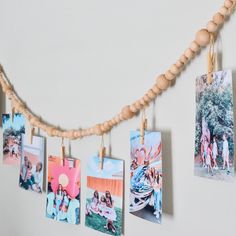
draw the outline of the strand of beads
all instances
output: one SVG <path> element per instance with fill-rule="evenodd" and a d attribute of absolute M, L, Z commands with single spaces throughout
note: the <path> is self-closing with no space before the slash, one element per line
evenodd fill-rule
<path fill-rule="evenodd" d="M 176 79 L 183 69 L 194 57 L 199 51 L 210 43 L 211 35 L 217 32 L 223 24 L 225 20 L 233 11 L 236 4 L 236 0 L 225 0 L 223 5 L 207 24 L 205 28 L 200 30 L 196 33 L 195 38 L 184 52 L 170 68 L 163 74 L 157 76 L 155 83 L 142 97 L 131 104 L 123 107 L 119 113 L 109 120 L 102 122 L 104 123 L 97 124 L 92 127 L 85 129 L 77 129 L 65 130 L 55 126 L 50 125 L 39 117 L 32 113 L 25 103 L 18 97 L 12 85 L 4 79 L 5 74 L 1 65 L 0 66 L 0 84 L 4 93 L 12 101 L 12 108 L 24 115 L 32 127 L 37 127 L 46 132 L 50 136 L 54 136 L 71 139 L 77 139 L 92 135 L 101 135 L 110 131 L 115 126 L 124 121 L 132 118 L 141 110 L 150 104 L 154 99 L 168 88 L 173 80 Z"/>

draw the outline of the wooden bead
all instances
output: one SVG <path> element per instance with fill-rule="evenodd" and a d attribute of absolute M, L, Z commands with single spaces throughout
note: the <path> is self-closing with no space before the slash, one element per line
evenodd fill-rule
<path fill-rule="evenodd" d="M 135 103 L 134 103 L 130 105 L 130 110 L 134 113 L 138 112 L 138 110 L 135 105 Z"/>
<path fill-rule="evenodd" d="M 234 2 L 230 0 L 225 0 L 224 5 L 225 7 L 229 9 L 230 8 L 233 6 Z"/>
<path fill-rule="evenodd" d="M 52 136 L 58 136 L 59 133 L 57 129 L 53 129 L 52 132 Z M 39 126 L 37 125 L 36 125 L 37 127 Z"/>
<path fill-rule="evenodd" d="M 162 90 L 158 88 L 156 84 L 154 84 L 152 88 L 152 90 L 156 95 L 160 95 L 162 91 Z"/>
<path fill-rule="evenodd" d="M 192 41 L 189 48 L 194 52 L 196 53 L 197 52 L 200 50 L 200 46 L 195 42 L 197 41 Z"/>
<path fill-rule="evenodd" d="M 144 97 L 143 97 L 139 99 L 139 101 L 143 108 L 144 107 L 148 105 L 149 104 L 145 101 Z M 147 96 L 148 96 L 148 95 L 147 94 Z M 150 97 L 149 96 L 149 98 L 150 98 Z"/>
<path fill-rule="evenodd" d="M 6 83 L 3 83 L 2 85 L 2 89 L 5 94 L 7 91 L 13 91 L 13 86 Z"/>
<path fill-rule="evenodd" d="M 115 126 L 116 124 L 115 119 L 113 117 L 112 119 L 108 121 L 111 127 Z"/>
<path fill-rule="evenodd" d="M 112 126 L 110 126 L 108 121 L 106 121 L 102 124 L 101 125 L 101 129 L 103 132 L 107 132 L 110 131 L 111 127 Z"/>
<path fill-rule="evenodd" d="M 118 124 L 123 120 L 120 118 L 120 114 L 117 114 L 114 118 L 116 122 L 116 124 Z"/>
<path fill-rule="evenodd" d="M 150 97 L 146 94 L 142 97 L 146 104 L 149 104 L 151 101 Z M 141 106 L 139 110 L 141 110 L 143 108 L 143 104 L 141 102 Z M 140 101 L 139 102 L 140 104 Z"/>
<path fill-rule="evenodd" d="M 196 33 L 195 40 L 197 43 L 199 45 L 203 47 L 209 44 L 210 40 L 210 36 L 209 32 L 205 29 L 202 29 L 200 30 Z"/>
<path fill-rule="evenodd" d="M 94 126 L 94 133 L 97 135 L 102 135 L 101 125 L 99 124 L 98 124 Z"/>
<path fill-rule="evenodd" d="M 140 110 L 144 107 L 143 106 L 138 99 L 135 103 L 135 107 L 139 110 Z M 149 96 L 148 99 L 149 100 L 150 100 Z"/>
<path fill-rule="evenodd" d="M 152 90 L 151 88 L 150 90 L 148 90 L 147 94 L 149 98 L 153 100 L 154 99 L 156 98 L 156 95 Z"/>
<path fill-rule="evenodd" d="M 81 138 L 82 136 L 81 130 L 77 130 L 75 133 L 75 134 L 77 138 Z M 91 129 L 92 133 L 90 134 L 95 134 L 94 131 L 93 126 Z"/>
<path fill-rule="evenodd" d="M 50 126 L 48 126 L 46 130 L 46 131 L 49 136 L 53 136 L 54 127 Z"/>
<path fill-rule="evenodd" d="M 218 26 L 214 21 L 210 21 L 208 22 L 206 27 L 209 32 L 213 33 L 217 31 L 218 27 Z"/>
<path fill-rule="evenodd" d="M 220 14 L 222 13 L 217 12 L 213 17 L 214 24 L 215 22 L 218 26 L 219 25 L 223 24 L 224 20 L 224 15 Z"/>
<path fill-rule="evenodd" d="M 112 127 L 109 122 L 110 121 L 105 121 L 103 124 L 106 130 L 110 130 Z"/>
<path fill-rule="evenodd" d="M 189 60 L 193 58 L 194 54 L 194 52 L 189 48 L 185 50 L 184 54 Z"/>
<path fill-rule="evenodd" d="M 176 78 L 176 75 L 172 74 L 168 69 L 165 74 L 165 78 L 168 80 L 172 80 Z"/>
<path fill-rule="evenodd" d="M 120 113 L 118 114 L 120 121 L 120 122 L 126 119 L 124 118 L 122 113 Z"/>
<path fill-rule="evenodd" d="M 128 105 L 124 107 L 123 107 L 121 111 L 122 116 L 125 120 L 130 119 L 134 116 L 134 113 L 130 110 L 130 106 Z"/>
<path fill-rule="evenodd" d="M 177 60 L 175 64 L 179 69 L 182 69 L 184 67 L 184 63 L 182 61 L 178 60 Z"/>
<path fill-rule="evenodd" d="M 33 116 L 29 121 L 31 125 L 34 125 L 32 126 L 36 125 L 37 122 L 40 121 L 40 118 L 35 116 Z"/>
<path fill-rule="evenodd" d="M 228 16 L 229 12 L 228 8 L 224 6 L 222 6 L 219 11 L 219 13 L 223 15 L 224 17 Z"/>
<path fill-rule="evenodd" d="M 180 58 L 180 61 L 184 63 L 184 64 L 188 64 L 187 63 L 189 59 L 183 54 Z"/>
<path fill-rule="evenodd" d="M 169 68 L 171 69 L 169 69 L 171 73 L 175 75 L 179 74 L 180 70 L 177 66 L 178 65 L 174 64 Z M 166 78 L 165 77 L 165 79 L 166 79 Z"/>
<path fill-rule="evenodd" d="M 161 89 L 162 90 L 166 90 L 170 85 L 170 81 L 166 79 L 164 75 L 163 74 L 159 76 L 158 75 L 156 82 L 157 87 Z"/>
<path fill-rule="evenodd" d="M 18 103 L 15 107 L 17 111 L 23 113 L 26 108 L 26 107 L 25 103 L 19 102 L 21 103 Z"/>
<path fill-rule="evenodd" d="M 87 136 L 91 135 L 90 134 L 90 130 L 89 129 L 85 129 L 84 131 L 84 135 Z"/>

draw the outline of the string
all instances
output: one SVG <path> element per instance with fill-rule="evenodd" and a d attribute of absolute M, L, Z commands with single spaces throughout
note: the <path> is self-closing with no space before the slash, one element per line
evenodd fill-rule
<path fill-rule="evenodd" d="M 215 69 L 216 58 L 215 45 L 216 37 L 217 35 L 213 33 L 211 33 L 210 36 L 210 43 L 208 55 L 208 65 L 207 82 L 209 84 L 211 84 L 213 80 L 213 73 Z"/>

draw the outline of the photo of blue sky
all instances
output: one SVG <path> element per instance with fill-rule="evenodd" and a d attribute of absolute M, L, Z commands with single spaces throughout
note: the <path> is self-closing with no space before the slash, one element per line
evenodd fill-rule
<path fill-rule="evenodd" d="M 12 127 L 13 129 L 17 131 L 18 129 L 19 131 L 21 127 L 24 126 L 25 122 L 24 116 L 21 114 L 18 113 L 14 114 L 14 120 L 12 124 L 12 120 L 10 114 L 4 114 L 2 115 L 3 129 L 8 129 Z"/>
<path fill-rule="evenodd" d="M 108 157 L 104 157 L 104 161 L 103 168 L 101 171 L 99 168 L 99 158 L 97 155 L 90 158 L 88 163 L 87 166 L 87 175 L 90 176 L 99 178 L 103 178 L 110 179 L 114 178 L 113 175 L 123 171 L 123 160 L 120 160 L 112 159 Z"/>

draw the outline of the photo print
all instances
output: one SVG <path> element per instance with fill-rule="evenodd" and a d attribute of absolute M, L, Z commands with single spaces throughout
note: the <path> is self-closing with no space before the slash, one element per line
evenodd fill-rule
<path fill-rule="evenodd" d="M 130 154 L 131 158 L 130 169 L 130 205 L 129 209 L 130 213 L 136 216 L 155 223 L 161 223 L 162 215 L 162 151 L 161 132 L 153 132 L 145 131 L 144 136 L 144 144 L 141 144 L 140 137 L 140 131 L 131 131 L 130 136 Z"/>
<path fill-rule="evenodd" d="M 116 235 L 122 235 L 123 219 L 123 188 L 124 164 L 123 160 L 113 159 L 108 157 L 104 157 L 103 160 L 104 162 L 102 171 L 99 168 L 99 158 L 97 155 L 89 159 L 87 166 L 87 187 L 86 210 L 86 217 L 85 224 L 89 227 L 107 234 Z"/>
<path fill-rule="evenodd" d="M 195 175 L 212 179 L 230 181 L 231 183 L 234 173 L 234 129 L 233 106 L 232 74 L 231 70 L 226 70 L 213 73 L 213 79 L 211 84 L 207 84 L 207 75 L 202 75 L 196 79 L 196 105 L 195 142 L 194 169 Z"/>
<path fill-rule="evenodd" d="M 80 160 L 67 157 L 63 159 L 61 157 L 49 156 L 48 161 L 48 181 L 47 194 L 46 217 L 47 217 L 55 220 L 72 224 L 79 224 L 80 214 L 80 199 L 81 177 L 81 165 Z"/>
<path fill-rule="evenodd" d="M 15 113 L 13 119 L 12 119 L 10 114 L 2 114 L 2 118 L 3 136 L 3 164 L 14 165 L 18 166 L 20 165 L 21 155 L 21 151 L 22 147 L 21 146 L 22 138 L 21 134 L 25 133 L 25 121 L 24 116 L 20 113 Z"/>
<path fill-rule="evenodd" d="M 25 134 L 22 134 L 22 151 L 20 167 L 20 171 L 19 186 L 24 189 L 34 191 L 38 193 L 42 193 L 43 189 L 43 179 L 44 167 L 44 163 L 45 151 L 44 153 L 45 140 L 43 137 L 35 136 L 32 137 L 32 144 L 29 143 Z"/>

